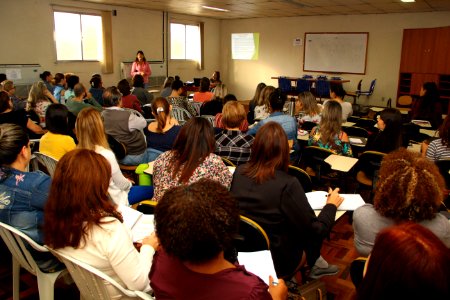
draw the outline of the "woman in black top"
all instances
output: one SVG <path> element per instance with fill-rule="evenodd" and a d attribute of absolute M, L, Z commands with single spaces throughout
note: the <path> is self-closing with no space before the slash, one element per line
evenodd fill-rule
<path fill-rule="evenodd" d="M 396 150 L 401 147 L 402 141 L 402 118 L 401 114 L 399 110 L 395 108 L 385 108 L 378 116 L 377 124 L 379 131 L 378 133 L 370 135 L 366 144 L 365 151 L 376 151 L 386 153 Z"/>
<path fill-rule="evenodd" d="M 344 199 L 338 195 L 339 188 L 331 191 L 327 199 L 327 203 L 317 218 L 308 202 L 303 189 L 298 180 L 287 173 L 289 162 L 289 147 L 286 135 L 282 127 L 278 123 L 270 122 L 259 128 L 253 144 L 250 160 L 247 164 L 239 166 L 235 171 L 230 191 L 235 196 L 239 203 L 241 214 L 249 217 L 261 225 L 269 236 L 273 260 L 278 278 L 289 278 L 294 275 L 301 263 L 303 252 L 305 252 L 308 265 L 312 266 L 311 277 L 329 274 L 337 272 L 337 268 L 326 263 L 320 256 L 322 241 L 329 233 L 333 225 L 337 208 Z M 320 259 L 325 265 L 320 266 L 316 263 Z"/>
<path fill-rule="evenodd" d="M 422 87 L 420 91 L 420 97 L 418 101 L 413 105 L 412 110 L 412 119 L 422 120 L 426 120 L 430 122 L 433 129 L 438 128 L 442 122 L 442 109 L 438 90 L 437 86 L 435 82 L 425 82 Z"/>

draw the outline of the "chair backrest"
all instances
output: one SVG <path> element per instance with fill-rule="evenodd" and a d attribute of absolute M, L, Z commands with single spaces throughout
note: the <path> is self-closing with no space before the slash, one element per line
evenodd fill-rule
<path fill-rule="evenodd" d="M 305 79 L 298 79 L 296 85 L 296 92 L 299 93 L 307 91 L 310 91 L 311 85 L 311 81 L 309 81 Z"/>
<path fill-rule="evenodd" d="M 342 127 L 342 130 L 347 133 L 348 136 L 361 137 L 367 138 L 369 135 L 368 131 L 366 129 L 359 127 L 355 126 L 352 126 L 348 127 Z"/>
<path fill-rule="evenodd" d="M 124 296 L 131 298 L 150 299 L 155 299 L 149 295 L 142 292 L 129 290 L 124 288 L 116 281 L 101 271 L 87 264 L 53 249 L 49 250 L 63 262 L 66 266 L 77 286 L 83 299 L 90 300 L 103 300 L 112 299 L 105 284 L 106 281 L 115 288 Z"/>
<path fill-rule="evenodd" d="M 381 166 L 381 163 L 383 159 L 386 154 L 381 152 L 373 151 L 366 151 L 361 154 L 359 158 L 359 163 L 368 167 L 363 171 L 366 172 L 370 171 L 372 173 L 370 174 L 366 174 L 371 178 L 372 178 L 373 183 L 373 187 L 375 187 L 378 175 L 378 172 Z"/>
<path fill-rule="evenodd" d="M 370 95 L 373 93 L 376 82 L 376 79 L 375 79 L 373 80 L 372 80 L 369 90 Z"/>
<path fill-rule="evenodd" d="M 302 130 L 311 131 L 316 125 L 317 127 L 317 123 L 315 123 L 310 121 L 306 121 L 302 123 L 301 128 Z"/>
<path fill-rule="evenodd" d="M 357 87 L 357 91 L 361 91 L 362 82 L 362 78 L 358 83 Z"/>
<path fill-rule="evenodd" d="M 221 157 L 222 160 L 226 166 L 236 167 L 236 165 L 227 158 L 225 157 Z"/>
<path fill-rule="evenodd" d="M 216 116 L 210 115 L 201 115 L 201 117 L 206 119 L 210 122 L 213 127 L 214 127 L 215 117 Z"/>
<path fill-rule="evenodd" d="M 19 264 L 29 272 L 36 276 L 39 269 L 34 259 L 28 250 L 23 240 L 30 244 L 35 250 L 42 252 L 49 252 L 46 248 L 38 244 L 33 240 L 25 234 L 19 230 L 7 224 L 0 222 L 0 234 L 5 243 L 13 256 L 19 263 Z"/>
<path fill-rule="evenodd" d="M 203 102 L 195 102 L 191 101 L 193 102 L 189 102 L 196 111 L 197 115 L 200 115 L 200 111 L 201 107 L 203 104 Z"/>
<path fill-rule="evenodd" d="M 188 119 L 192 118 L 191 114 L 185 109 L 177 106 L 174 106 L 172 109 L 172 114 L 174 118 L 178 121 L 180 125 L 182 125 L 187 122 Z"/>
<path fill-rule="evenodd" d="M 377 122 L 375 120 L 367 118 L 359 118 L 354 126 L 363 128 L 370 132 L 376 132 L 379 130 L 375 127 L 374 127 Z"/>
<path fill-rule="evenodd" d="M 136 209 L 144 214 L 154 214 L 154 211 L 156 206 L 158 202 L 153 200 L 145 200 L 140 202 Z"/>
<path fill-rule="evenodd" d="M 358 120 L 359 122 L 360 117 L 356 116 L 350 116 L 347 118 L 347 122 L 350 122 L 357 123 Z"/>
<path fill-rule="evenodd" d="M 412 97 L 409 95 L 403 95 L 399 97 L 397 102 L 399 105 L 406 106 L 411 106 L 412 102 Z"/>
<path fill-rule="evenodd" d="M 121 142 L 120 142 L 111 135 L 107 134 L 107 140 L 109 145 L 111 149 L 115 155 L 117 160 L 120 160 L 124 158 L 127 154 L 127 150 L 125 145 Z"/>
<path fill-rule="evenodd" d="M 450 189 L 450 159 L 444 159 L 446 160 L 441 160 L 435 161 L 435 163 L 439 169 L 440 173 L 444 179 L 446 184 L 446 188 L 449 189 Z"/>
<path fill-rule="evenodd" d="M 322 97 L 329 98 L 330 96 L 330 82 L 327 80 L 317 80 L 316 83 L 316 95 L 318 95 L 321 99 Z"/>
<path fill-rule="evenodd" d="M 313 187 L 311 179 L 309 175 L 302 169 L 295 166 L 289 165 L 288 173 L 293 176 L 295 176 L 302 186 L 305 193 L 310 192 L 312 191 L 312 187 Z"/>
<path fill-rule="evenodd" d="M 278 86 L 283 93 L 290 93 L 292 91 L 292 87 L 290 79 L 283 77 L 279 77 L 278 80 Z"/>
<path fill-rule="evenodd" d="M 57 160 L 45 154 L 38 152 L 34 152 L 34 154 L 36 157 L 39 163 L 41 163 L 47 169 L 48 173 L 51 177 L 53 177 L 55 169 L 56 169 Z"/>
<path fill-rule="evenodd" d="M 330 150 L 318 147 L 319 146 L 307 146 L 304 150 L 302 158 L 306 165 L 310 167 L 314 170 L 316 174 L 316 178 L 320 180 L 322 174 L 325 174 L 331 171 L 331 166 L 324 160 L 329 156 L 334 153 Z"/>
<path fill-rule="evenodd" d="M 240 218 L 239 228 L 239 232 L 240 238 L 235 240 L 235 244 L 237 252 L 251 252 L 265 250 L 270 250 L 270 244 L 269 239 L 266 233 L 262 227 L 254 221 L 247 217 L 241 215 Z"/>

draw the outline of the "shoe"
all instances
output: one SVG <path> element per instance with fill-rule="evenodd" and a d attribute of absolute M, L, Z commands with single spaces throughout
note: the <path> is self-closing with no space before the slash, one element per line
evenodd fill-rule
<path fill-rule="evenodd" d="M 313 266 L 310 272 L 309 277 L 313 279 L 317 279 L 324 276 L 334 275 L 338 273 L 339 272 L 339 268 L 335 265 L 333 265 L 329 264 L 327 268 L 320 268 L 316 266 Z"/>

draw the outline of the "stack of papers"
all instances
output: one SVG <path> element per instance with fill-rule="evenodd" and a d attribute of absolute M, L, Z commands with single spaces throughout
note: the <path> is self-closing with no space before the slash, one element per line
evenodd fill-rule
<path fill-rule="evenodd" d="M 127 206 L 123 205 L 119 205 L 117 211 L 121 212 L 125 226 L 130 229 L 132 234 L 133 242 L 139 242 L 143 239 L 151 234 L 154 230 L 154 215 L 147 215 L 140 212 Z"/>
<path fill-rule="evenodd" d="M 274 280 L 277 280 L 277 276 L 275 270 L 270 250 L 263 250 L 265 251 L 249 252 L 238 252 L 238 260 L 240 265 L 244 265 L 246 270 L 256 275 L 264 281 L 268 285 L 270 285 L 269 276 L 272 276 Z"/>
<path fill-rule="evenodd" d="M 338 210 L 347 211 L 352 211 L 365 204 L 364 200 L 362 198 L 359 194 L 340 194 L 344 199 L 343 203 L 338 207 Z M 314 191 L 305 194 L 311 207 L 315 210 L 321 209 L 325 206 L 327 198 L 328 193 L 324 191 Z"/>

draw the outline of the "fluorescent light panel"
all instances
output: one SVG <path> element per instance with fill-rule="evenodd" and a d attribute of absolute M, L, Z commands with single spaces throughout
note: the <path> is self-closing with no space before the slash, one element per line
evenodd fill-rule
<path fill-rule="evenodd" d="M 208 6 L 202 5 L 202 9 L 203 8 L 211 10 L 225 12 L 229 12 L 229 10 L 215 7 Z"/>
<path fill-rule="evenodd" d="M 415 2 L 415 0 L 401 0 L 401 2 Z"/>

